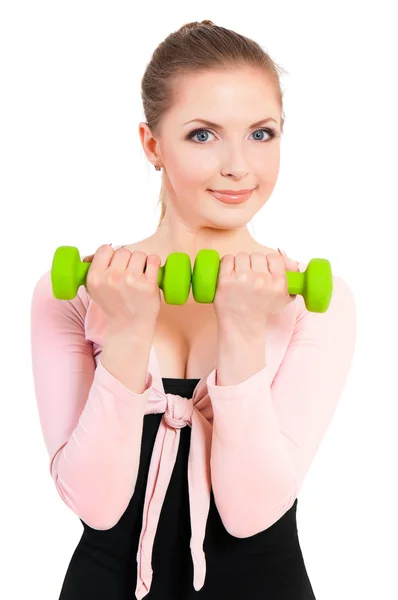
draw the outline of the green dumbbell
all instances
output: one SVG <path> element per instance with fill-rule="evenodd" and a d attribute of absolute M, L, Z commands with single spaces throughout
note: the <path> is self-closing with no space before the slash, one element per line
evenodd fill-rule
<path fill-rule="evenodd" d="M 176 252 L 169 255 L 164 266 L 159 267 L 158 276 L 158 284 L 164 295 L 165 302 L 169 304 L 181 305 L 187 302 L 192 282 L 192 293 L 196 302 L 203 303 L 213 303 L 216 291 L 220 262 L 218 251 L 211 249 L 201 249 L 197 255 L 192 273 L 189 254 Z M 307 310 L 313 312 L 326 312 L 330 303 L 333 289 L 333 280 L 330 262 L 325 259 L 314 258 L 309 262 L 305 273 L 286 271 L 289 294 L 294 295 L 298 294 L 303 296 Z M 71 246 L 61 246 L 56 250 L 53 260 L 51 274 L 53 294 L 58 299 L 70 300 L 76 296 L 78 288 L 86 282 L 87 273 L 92 263 L 81 261 L 78 249 Z"/>
<path fill-rule="evenodd" d="M 75 297 L 80 286 L 85 284 L 88 271 L 92 263 L 81 261 L 79 252 L 76 247 L 68 246 L 62 246 L 57 248 L 54 255 L 52 264 L 51 275 L 53 295 L 58 299 L 69 300 Z M 163 292 L 166 303 L 180 305 L 185 303 L 189 296 L 190 291 L 192 274 L 190 257 L 185 253 L 174 252 L 170 254 L 167 258 L 164 266 L 160 266 L 158 272 L 158 285 Z"/>
<path fill-rule="evenodd" d="M 308 264 L 305 272 L 286 271 L 289 295 L 302 295 L 304 299 L 307 310 L 311 312 L 326 312 L 329 306 L 333 290 L 333 279 L 330 262 L 326 259 L 312 258 Z M 220 258 L 218 252 L 212 249 L 203 249 L 198 252 L 195 261 L 192 277 L 192 293 L 196 302 L 203 303 L 212 303 L 215 297 L 220 263 Z"/>

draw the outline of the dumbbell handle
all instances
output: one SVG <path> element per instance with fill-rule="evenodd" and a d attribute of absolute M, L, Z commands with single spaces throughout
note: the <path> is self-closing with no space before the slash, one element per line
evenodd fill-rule
<path fill-rule="evenodd" d="M 76 277 L 78 286 L 86 285 L 86 281 L 88 272 L 91 266 L 91 262 L 79 262 L 76 266 Z M 163 285 L 164 275 L 165 270 L 164 265 L 159 267 L 158 274 L 158 284 L 161 289 L 163 289 Z M 144 271 L 145 273 L 145 268 Z"/>
<path fill-rule="evenodd" d="M 286 271 L 288 286 L 288 291 L 290 295 L 302 294 L 304 290 L 304 284 L 305 282 L 304 273 L 291 271 Z M 79 262 L 76 267 L 76 273 L 78 286 L 85 285 L 88 271 L 91 265 L 91 262 Z M 158 284 L 161 289 L 163 289 L 163 285 L 165 269 L 164 265 L 159 267 L 158 274 Z"/>

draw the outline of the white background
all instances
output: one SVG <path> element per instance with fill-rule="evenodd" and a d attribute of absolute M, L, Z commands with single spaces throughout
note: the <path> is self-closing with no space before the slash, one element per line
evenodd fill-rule
<path fill-rule="evenodd" d="M 0 161 L 1 235 L 3 251 L 1 382 L 2 423 L 1 444 L 2 493 L 1 498 L 3 563 L 1 568 L 0 597 L 9 600 L 27 598 L 57 600 L 68 564 L 82 532 L 81 522 L 58 495 L 48 469 L 49 461 L 42 437 L 33 386 L 30 346 L 30 301 L 35 283 L 51 266 L 54 250 L 60 245 L 76 245 L 83 256 L 94 252 L 102 243 L 130 244 L 154 233 L 161 208 L 156 207 L 161 176 L 146 159 L 138 135 L 138 123 L 144 119 L 140 96 L 140 81 L 154 48 L 170 33 L 190 21 L 208 19 L 256 40 L 289 74 L 282 77 L 286 118 L 278 183 L 269 201 L 253 221 L 253 236 L 264 245 L 283 248 L 290 257 L 307 263 L 313 257 L 329 258 L 334 273 L 346 279 L 355 295 L 358 314 L 358 336 L 354 361 L 343 396 L 299 495 L 298 526 L 304 558 L 317 600 L 398 599 L 397 566 L 397 372 L 397 299 L 396 252 L 398 104 L 396 67 L 398 48 L 392 2 L 246 1 L 240 5 L 202 0 L 200 10 L 187 2 L 147 2 L 140 7 L 131 2 L 45 1 L 25 2 L 7 0 L 0 7 Z"/>

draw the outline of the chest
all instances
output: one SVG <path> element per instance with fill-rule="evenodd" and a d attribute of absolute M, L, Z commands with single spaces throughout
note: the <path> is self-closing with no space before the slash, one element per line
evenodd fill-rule
<path fill-rule="evenodd" d="M 159 365 L 161 377 L 173 378 L 200 379 L 215 362 L 217 350 L 217 321 L 214 311 L 213 304 L 202 304 L 194 302 L 188 302 L 184 305 L 168 305 L 162 301 L 155 329 L 153 343 Z"/>

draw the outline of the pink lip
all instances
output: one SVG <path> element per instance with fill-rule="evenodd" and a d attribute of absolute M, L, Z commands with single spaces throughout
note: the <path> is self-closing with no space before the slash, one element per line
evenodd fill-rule
<path fill-rule="evenodd" d="M 245 202 L 249 199 L 251 195 L 254 190 L 250 190 L 249 192 L 236 194 L 224 193 L 217 192 L 210 190 L 208 190 L 214 197 L 223 202 L 229 204 L 240 204 Z"/>
<path fill-rule="evenodd" d="M 232 190 L 221 189 L 215 190 L 211 190 L 211 191 L 223 194 L 228 194 L 232 195 L 245 194 L 251 192 L 249 191 L 253 191 L 254 188 L 250 189 Z"/>

